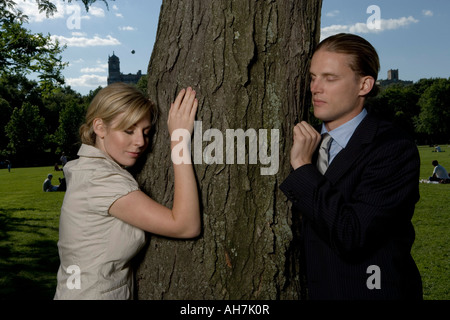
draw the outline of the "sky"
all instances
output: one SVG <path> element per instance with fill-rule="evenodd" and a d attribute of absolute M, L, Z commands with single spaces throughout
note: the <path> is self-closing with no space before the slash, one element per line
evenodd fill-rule
<path fill-rule="evenodd" d="M 67 48 L 62 53 L 63 61 L 70 64 L 63 71 L 66 83 L 82 94 L 86 94 L 100 86 L 106 86 L 108 73 L 108 57 L 114 54 L 120 58 L 121 73 L 135 73 L 139 70 L 146 74 L 156 36 L 160 7 L 163 0 L 124 0 L 108 1 L 109 8 L 101 1 L 95 4 L 86 12 L 83 6 L 76 0 L 69 4 L 60 0 L 52 1 L 57 5 L 58 11 L 53 17 L 47 18 L 44 13 L 39 14 L 34 0 L 17 0 L 18 7 L 29 17 L 29 22 L 25 27 L 33 32 L 47 34 L 49 33 L 62 44 L 66 44 Z M 418 81 L 423 78 L 450 78 L 450 33 L 447 28 L 450 21 L 450 0 L 323 0 L 321 23 L 321 39 L 340 32 L 355 33 L 367 39 L 377 49 L 381 62 L 381 70 L 378 79 L 386 79 L 388 69 L 398 69 L 400 80 Z"/>

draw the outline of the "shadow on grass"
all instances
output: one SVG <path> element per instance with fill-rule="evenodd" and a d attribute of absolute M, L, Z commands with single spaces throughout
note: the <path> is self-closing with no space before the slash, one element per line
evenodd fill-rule
<path fill-rule="evenodd" d="M 55 240 L 58 230 L 46 216 L 40 216 L 37 212 L 28 218 L 21 217 L 17 217 L 15 213 L 23 211 L 30 211 L 30 208 L 16 208 L 12 209 L 0 209 L 0 300 L 13 299 L 52 299 L 55 291 L 56 283 L 56 274 L 59 264 L 59 260 L 57 248 L 57 240 Z"/>

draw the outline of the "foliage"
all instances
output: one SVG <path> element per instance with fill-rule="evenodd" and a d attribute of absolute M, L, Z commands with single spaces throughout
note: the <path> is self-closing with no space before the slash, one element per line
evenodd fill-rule
<path fill-rule="evenodd" d="M 449 137 L 450 133 L 450 80 L 442 79 L 438 79 L 426 89 L 420 98 L 418 104 L 420 107 L 421 111 L 420 115 L 416 118 L 417 130 L 420 133 L 425 133 L 433 137 L 437 140 L 442 140 Z"/>
<path fill-rule="evenodd" d="M 149 76 L 145 75 L 141 77 L 136 85 L 137 88 L 147 97 L 148 97 L 148 77 Z"/>
<path fill-rule="evenodd" d="M 63 83 L 61 71 L 67 64 L 62 62 L 61 54 L 65 47 L 61 47 L 57 41 L 53 42 L 49 35 L 45 36 L 41 33 L 33 34 L 22 25 L 26 22 L 27 17 L 20 12 L 10 8 L 13 2 L 9 0 L 0 0 L 0 11 L 1 15 L 0 22 L 0 75 L 25 75 L 33 73 L 37 73 L 42 82 Z"/>
<path fill-rule="evenodd" d="M 3 156 L 2 160 L 7 157 L 16 165 L 25 165 L 24 161 L 28 159 L 34 159 L 37 164 L 53 163 L 60 158 L 55 156 L 64 151 L 69 158 L 75 158 L 79 147 L 78 128 L 83 120 L 86 108 L 92 96 L 83 97 L 69 87 L 54 86 L 43 88 L 39 83 L 29 80 L 22 76 L 4 76 L 0 80 L 0 111 L 2 115 L 0 122 L 1 127 L 6 133 L 0 136 L 0 150 Z"/>
<path fill-rule="evenodd" d="M 407 86 L 397 85 L 392 85 L 382 89 L 381 93 L 375 98 L 368 100 L 366 106 L 371 111 L 401 127 L 414 137 L 418 143 L 423 144 L 448 143 L 450 136 L 450 126 L 448 125 L 450 118 L 449 106 L 450 98 L 450 79 L 422 79 L 416 83 Z"/>
<path fill-rule="evenodd" d="M 15 20 L 26 21 L 28 17 L 21 12 L 21 11 L 16 9 L 16 1 L 12 0 L 0 0 L 0 11 L 5 20 Z M 36 4 L 39 8 L 39 12 L 45 12 L 48 17 L 53 15 L 57 10 L 55 3 L 54 5 L 55 0 L 35 0 Z M 104 2 L 107 8 L 109 7 L 107 0 L 75 0 L 82 2 L 84 5 L 87 12 L 91 5 L 98 1 Z M 70 3 L 74 0 L 67 0 L 68 3 Z M 112 1 L 116 0 L 109 0 Z"/>
<path fill-rule="evenodd" d="M 67 105 L 61 110 L 59 120 L 59 126 L 54 135 L 54 142 L 58 145 L 57 153 L 61 153 L 64 152 L 72 156 L 76 154 L 80 146 L 79 141 L 79 128 L 83 121 L 85 112 L 85 108 L 81 105 L 71 102 L 73 103 Z"/>
<path fill-rule="evenodd" d="M 25 28 L 24 24 L 28 22 L 28 17 L 16 8 L 16 1 L 12 0 L 0 0 L 0 77 L 4 74 L 26 75 L 32 73 L 37 73 L 42 83 L 46 85 L 56 83 L 63 84 L 64 82 L 61 72 L 68 64 L 62 62 L 61 54 L 67 46 L 61 46 L 57 40 L 53 41 L 50 36 L 39 33 L 34 34 Z M 45 12 L 47 17 L 52 15 L 58 10 L 53 0 L 35 0 L 40 12 Z M 96 0 L 81 0 L 88 12 L 90 5 L 98 1 Z M 99 0 L 104 2 L 108 8 L 107 0 Z M 73 0 L 67 0 L 68 4 Z"/>
<path fill-rule="evenodd" d="M 20 157 L 27 157 L 27 155 L 31 155 L 38 154 L 43 151 L 42 148 L 44 145 L 46 131 L 44 118 L 40 116 L 38 107 L 27 102 L 20 108 L 14 108 L 10 120 L 4 129 L 9 140 L 8 148 Z"/>

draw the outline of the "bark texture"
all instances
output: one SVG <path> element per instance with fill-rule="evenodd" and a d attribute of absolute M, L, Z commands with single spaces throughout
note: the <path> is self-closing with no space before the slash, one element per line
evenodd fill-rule
<path fill-rule="evenodd" d="M 298 234 L 298 216 L 292 216 L 290 205 L 278 187 L 290 170 L 289 158 L 293 124 L 307 116 L 310 105 L 308 82 L 309 62 L 320 35 L 321 0 L 271 1 L 245 0 L 164 0 L 161 9 L 157 38 L 148 70 L 149 97 L 158 104 L 160 113 L 152 148 L 145 165 L 137 178 L 143 188 L 154 200 L 171 207 L 173 191 L 173 176 L 166 120 L 170 104 L 181 88 L 191 86 L 197 91 L 200 103 L 197 119 L 202 122 L 202 134 L 209 129 L 217 129 L 224 135 L 223 163 L 206 164 L 205 158 L 195 166 L 202 210 L 203 233 L 196 239 L 184 241 L 149 235 L 149 244 L 140 258 L 137 277 L 139 299 L 300 299 L 303 294 L 300 273 Z M 261 169 L 270 166 L 259 162 L 251 164 L 248 156 L 251 143 L 247 138 L 245 164 L 237 164 L 237 149 L 235 149 L 234 164 L 227 163 L 226 136 L 226 129 L 256 130 L 267 129 L 269 149 L 266 153 L 271 154 L 271 129 L 278 129 L 279 171 L 272 175 L 261 175 Z M 207 136 L 199 137 L 203 152 L 216 141 L 215 136 L 209 141 Z M 198 143 L 192 147 L 193 153 L 198 152 Z"/>

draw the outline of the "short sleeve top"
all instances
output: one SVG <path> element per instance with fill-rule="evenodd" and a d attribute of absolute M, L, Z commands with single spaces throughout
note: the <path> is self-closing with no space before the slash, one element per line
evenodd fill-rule
<path fill-rule="evenodd" d="M 133 278 L 130 261 L 143 246 L 145 242 L 145 232 L 114 217 L 109 214 L 109 209 L 116 200 L 140 188 L 132 175 L 99 149 L 92 146 L 82 145 L 78 153 L 79 159 L 68 162 L 64 168 L 64 173 L 67 183 L 67 189 L 61 210 L 58 247 L 60 259 L 60 266 L 57 276 L 58 280 L 55 299 L 133 299 Z"/>

